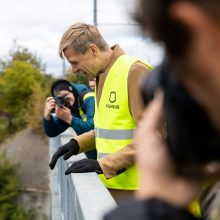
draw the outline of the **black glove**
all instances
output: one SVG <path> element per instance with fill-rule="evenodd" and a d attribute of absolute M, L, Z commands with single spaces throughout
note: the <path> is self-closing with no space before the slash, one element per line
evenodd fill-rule
<path fill-rule="evenodd" d="M 80 160 L 72 164 L 65 172 L 66 176 L 67 175 L 71 173 L 78 173 L 91 172 L 95 172 L 99 174 L 102 174 L 103 172 L 97 160 L 89 159 L 83 159 L 81 160 Z"/>
<path fill-rule="evenodd" d="M 51 162 L 49 164 L 51 170 L 53 170 L 59 157 L 63 156 L 64 161 L 65 160 L 69 159 L 72 155 L 76 155 L 79 151 L 79 147 L 78 143 L 75 139 L 71 139 L 69 142 L 59 147 L 57 151 L 56 151 L 52 157 Z"/>

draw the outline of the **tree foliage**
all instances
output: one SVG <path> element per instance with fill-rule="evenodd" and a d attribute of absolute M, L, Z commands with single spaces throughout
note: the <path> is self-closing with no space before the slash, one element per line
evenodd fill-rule
<path fill-rule="evenodd" d="M 44 63 L 42 63 L 41 58 L 35 54 L 31 53 L 26 47 L 19 45 L 17 45 L 16 41 L 14 41 L 13 46 L 10 50 L 8 56 L 1 60 L 0 62 L 0 66 L 1 66 L 0 70 L 3 70 L 10 66 L 11 66 L 14 61 L 18 61 L 27 63 L 31 64 L 34 68 L 38 69 L 43 72 L 44 72 L 46 68 L 46 64 Z"/>
<path fill-rule="evenodd" d="M 0 60 L 0 141 L 2 141 L 5 136 L 20 129 L 28 125 L 37 129 L 41 128 L 41 121 L 43 113 L 45 99 L 50 87 L 51 82 L 53 78 L 45 74 L 45 65 L 42 63 L 40 58 L 33 54 L 25 47 L 15 45 L 10 51 L 8 57 Z M 29 220 L 34 219 L 34 211 L 30 210 L 27 214 L 24 209 L 24 208 L 16 204 L 16 199 L 19 195 L 19 182 L 16 176 L 14 166 L 1 156 L 0 157 L 0 220 Z"/>
<path fill-rule="evenodd" d="M 3 82 L 2 91 L 2 101 L 4 104 L 4 111 L 12 113 L 16 116 L 25 109 L 27 108 L 27 105 L 33 92 L 33 88 L 34 84 L 39 83 L 41 83 L 42 77 L 41 73 L 40 73 L 39 69 L 35 69 L 31 64 L 25 62 L 17 61 L 13 61 L 13 62 L 10 66 L 6 68 L 2 77 L 2 84 Z"/>
<path fill-rule="evenodd" d="M 31 220 L 34 214 L 33 212 L 27 213 L 22 207 L 17 204 L 16 203 L 16 199 L 19 194 L 19 182 L 18 178 L 15 174 L 15 166 L 12 164 L 1 155 L 0 158 L 0 220 Z"/>
<path fill-rule="evenodd" d="M 15 45 L 10 51 L 8 57 L 1 61 L 0 88 L 0 121 L 3 114 L 8 120 L 7 127 L 5 128 L 9 133 L 14 132 L 18 129 L 23 127 L 27 125 L 31 125 L 35 128 L 40 128 L 42 123 L 40 123 L 43 113 L 43 109 L 44 105 L 45 97 L 49 88 L 50 81 L 44 71 L 46 66 L 42 64 L 41 59 L 29 52 L 27 48 L 20 46 Z M 0 133 L 0 139 L 1 141 L 1 131 Z M 2 132 L 4 134 L 7 132 Z"/>

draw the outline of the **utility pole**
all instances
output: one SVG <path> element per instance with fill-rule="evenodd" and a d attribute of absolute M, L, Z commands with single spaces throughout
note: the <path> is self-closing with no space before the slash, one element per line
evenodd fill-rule
<path fill-rule="evenodd" d="M 98 25 L 97 22 L 97 0 L 94 0 L 93 4 L 94 2 L 94 9 L 93 18 L 93 22 L 94 26 L 98 27 L 96 26 Z"/>
<path fill-rule="evenodd" d="M 97 19 L 97 0 L 93 0 L 93 22 L 94 26 L 98 27 L 96 26 L 98 26 Z M 65 57 L 63 60 L 62 71 L 62 75 L 65 76 L 66 72 L 66 68 Z"/>
<path fill-rule="evenodd" d="M 66 74 L 66 68 L 65 57 L 63 57 L 63 61 L 62 70 L 62 76 L 64 77 Z"/>

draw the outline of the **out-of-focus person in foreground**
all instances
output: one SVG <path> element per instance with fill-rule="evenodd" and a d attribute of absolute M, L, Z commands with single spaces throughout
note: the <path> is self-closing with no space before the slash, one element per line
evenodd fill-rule
<path fill-rule="evenodd" d="M 220 144 L 219 139 L 220 133 L 220 95 L 220 0 L 173 0 L 169 1 L 163 0 L 141 0 L 137 12 L 137 19 L 141 23 L 143 30 L 149 33 L 153 39 L 159 42 L 164 46 L 165 52 L 164 62 L 146 78 L 145 83 L 141 87 L 147 106 L 139 125 L 134 142 L 138 149 L 137 159 L 140 172 L 140 189 L 136 195 L 137 201 L 129 202 L 106 216 L 105 220 L 130 219 L 163 220 L 179 219 L 183 220 L 196 219 L 220 220 L 220 192 L 219 188 L 220 168 Z M 197 198 L 200 202 L 200 216 L 191 210 L 191 206 Z M 151 103 L 150 86 L 154 87 L 154 92 L 160 90 Z M 160 127 L 165 128 L 166 132 L 162 132 Z"/>

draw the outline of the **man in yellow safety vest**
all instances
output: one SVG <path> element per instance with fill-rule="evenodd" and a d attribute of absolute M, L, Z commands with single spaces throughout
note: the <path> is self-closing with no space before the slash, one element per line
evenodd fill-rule
<path fill-rule="evenodd" d="M 97 172 L 102 180 L 109 189 L 116 200 L 118 196 L 122 198 L 132 194 L 134 190 L 138 189 L 138 180 L 137 171 L 135 165 L 135 155 L 136 151 L 135 147 L 131 144 L 135 127 L 143 109 L 141 97 L 139 94 L 138 86 L 141 76 L 150 69 L 150 66 L 136 58 L 126 55 L 121 48 L 117 45 L 109 47 L 96 27 L 92 25 L 81 23 L 77 23 L 73 25 L 64 33 L 60 42 L 59 51 L 61 58 L 65 57 L 71 65 L 74 74 L 82 73 L 90 80 L 95 80 L 95 94 L 96 98 L 95 115 L 94 119 L 95 123 L 95 130 L 83 134 L 72 139 L 66 144 L 60 147 L 56 153 L 54 154 L 50 163 L 50 168 L 53 169 L 58 158 L 64 155 L 64 159 L 68 159 L 70 156 L 96 148 L 98 156 L 97 160 L 85 159 L 75 162 L 66 170 L 66 174 L 86 172 Z"/>

